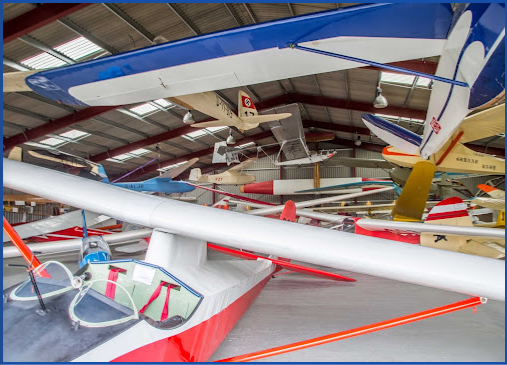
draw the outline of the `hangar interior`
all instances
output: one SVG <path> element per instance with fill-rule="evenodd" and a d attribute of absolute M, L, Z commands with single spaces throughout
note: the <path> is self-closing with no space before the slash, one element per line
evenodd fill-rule
<path fill-rule="evenodd" d="M 366 65 L 361 67 L 289 78 L 214 91 L 233 112 L 239 110 L 238 91 L 246 93 L 261 114 L 280 106 L 297 104 L 305 134 L 328 133 L 326 140 L 308 143 L 309 150 L 334 152 L 334 156 L 320 163 L 278 166 L 274 163 L 285 161 L 277 140 L 266 122 L 247 130 L 219 126 L 197 129 L 183 123 L 189 109 L 165 98 L 114 106 L 75 106 L 52 100 L 33 91 L 3 92 L 3 118 L 4 158 L 15 147 L 22 147 L 24 156 L 45 148 L 55 149 L 102 165 L 110 180 L 140 182 L 154 178 L 195 158 L 198 162 L 173 180 L 188 181 L 191 169 L 199 168 L 202 174 L 221 174 L 231 167 L 224 163 L 213 163 L 215 142 L 225 142 L 231 137 L 242 161 L 256 156 L 259 160 L 241 171 L 255 176 L 255 181 L 317 179 L 334 178 L 391 179 L 390 169 L 344 166 L 336 158 L 383 159 L 383 149 L 390 145 L 369 129 L 362 120 L 363 113 L 373 114 L 418 135 L 423 135 L 431 94 L 436 80 Z M 62 68 L 166 43 L 232 29 L 338 9 L 344 12 L 365 5 L 357 3 L 37 3 L 3 3 L 4 36 L 3 58 L 4 74 Z M 338 293 L 343 283 L 334 287 L 323 279 L 294 274 L 281 276 L 271 281 L 211 358 L 215 360 L 317 336 L 417 311 L 462 299 L 464 295 L 344 270 L 334 271 L 363 281 L 349 296 Z M 386 331 L 384 339 L 358 338 L 301 351 L 263 361 L 504 361 L 504 303 L 493 300 L 477 310 L 482 313 L 472 318 L 460 312 L 442 320 L 430 320 L 421 327 L 402 327 L 401 332 Z M 4 219 L 13 225 L 36 221 L 79 209 L 59 202 L 31 203 L 23 198 L 24 191 L 4 186 Z M 290 200 L 296 203 L 329 196 L 325 193 L 290 195 L 243 194 L 239 184 L 202 183 L 207 187 L 278 205 Z M 477 186 L 483 183 L 504 191 L 504 175 L 475 174 L 456 179 L 462 199 L 486 196 Z M 505 132 L 465 143 L 470 150 L 504 159 L 505 154 Z M 185 193 L 158 195 L 184 200 L 189 204 L 212 206 L 224 197 L 215 192 L 196 189 Z M 389 204 L 396 202 L 399 195 L 392 190 L 340 201 L 342 206 Z M 394 66 L 434 76 L 441 56 L 393 62 Z M 17 259 L 4 259 L 4 290 L 25 277 L 6 265 L 24 261 Z M 390 219 L 390 208 L 378 213 L 369 211 L 349 216 Z M 194 108 L 191 112 L 196 124 L 215 119 Z M 77 270 L 76 255 L 61 254 L 56 257 Z M 499 218 L 499 211 L 489 211 L 479 220 L 493 223 Z M 43 167 L 56 168 L 54 161 L 36 159 L 28 162 Z M 144 255 L 121 253 L 118 257 L 143 260 Z M 256 324 L 260 315 L 264 323 L 272 322 L 276 330 Z M 388 105 L 380 108 L 374 104 L 380 94 Z M 305 317 L 302 324 L 295 325 L 292 319 Z M 391 311 L 393 301 L 401 305 L 401 309 Z M 214 253 L 209 259 L 222 259 L 221 254 Z M 452 11 L 460 10 L 460 4 L 451 4 Z M 319 207 L 335 206 L 339 203 L 327 203 Z M 348 318 L 333 323 L 337 316 Z M 371 300 L 379 306 L 364 305 Z M 361 302 L 359 314 L 353 309 Z M 313 314 L 307 318 L 308 308 Z"/>

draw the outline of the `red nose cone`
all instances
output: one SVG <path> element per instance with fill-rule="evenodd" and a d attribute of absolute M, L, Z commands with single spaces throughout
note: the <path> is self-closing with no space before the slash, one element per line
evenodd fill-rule
<path fill-rule="evenodd" d="M 242 186 L 241 192 L 245 193 L 258 194 L 264 194 L 273 195 L 273 181 L 267 181 L 263 182 L 247 184 Z"/>

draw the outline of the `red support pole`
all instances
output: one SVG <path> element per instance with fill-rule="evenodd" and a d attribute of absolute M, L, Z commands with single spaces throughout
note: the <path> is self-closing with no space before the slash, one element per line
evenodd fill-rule
<path fill-rule="evenodd" d="M 17 248 L 20 252 L 23 257 L 28 264 L 32 263 L 32 266 L 35 270 L 41 263 L 35 256 L 28 246 L 26 244 L 20 237 L 4 216 L 3 219 L 3 228 L 9 238 L 12 242 Z"/>
<path fill-rule="evenodd" d="M 486 298 L 474 297 L 466 300 L 443 306 L 413 314 L 397 318 L 340 332 L 333 334 L 291 344 L 270 349 L 239 356 L 218 360 L 220 362 L 240 362 L 251 361 L 272 356 L 307 348 L 332 342 L 370 333 L 394 327 L 425 319 L 463 309 L 477 306 L 486 302 Z"/>

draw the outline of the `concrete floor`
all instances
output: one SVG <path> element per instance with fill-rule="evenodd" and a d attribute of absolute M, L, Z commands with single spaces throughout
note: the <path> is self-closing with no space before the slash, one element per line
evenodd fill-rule
<path fill-rule="evenodd" d="M 280 275 L 269 281 L 265 288 L 222 343 L 210 360 L 216 360 L 274 347 L 354 328 L 421 311 L 467 299 L 465 295 L 354 273 L 337 270 L 328 270 L 357 279 L 355 283 L 337 282 L 294 273 Z M 260 360 L 270 362 L 505 362 L 505 303 L 491 301 L 478 307 L 474 315 L 472 308 L 382 331 Z M 8 287 L 27 278 L 25 269 L 8 267 L 6 263 L 22 263 L 21 259 L 4 260 L 3 286 Z M 72 270 L 77 269 L 77 253 L 50 257 L 65 264 Z M 221 254 L 213 252 L 209 254 L 209 259 L 224 258 Z M 126 257 L 143 259 L 143 253 Z M 50 259 L 41 257 L 41 262 Z M 115 258 L 125 257 L 114 254 Z"/>

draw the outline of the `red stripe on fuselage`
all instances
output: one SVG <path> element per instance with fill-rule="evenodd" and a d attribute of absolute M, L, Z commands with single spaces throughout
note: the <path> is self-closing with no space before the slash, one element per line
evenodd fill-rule
<path fill-rule="evenodd" d="M 271 277 L 271 272 L 268 276 L 239 298 L 220 312 L 202 323 L 178 334 L 149 344 L 123 355 L 113 360 L 116 362 L 198 362 L 207 361 L 236 323 L 260 292 Z"/>

